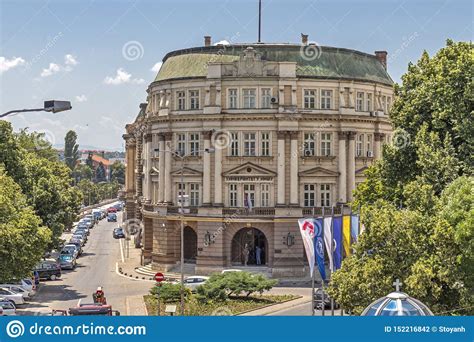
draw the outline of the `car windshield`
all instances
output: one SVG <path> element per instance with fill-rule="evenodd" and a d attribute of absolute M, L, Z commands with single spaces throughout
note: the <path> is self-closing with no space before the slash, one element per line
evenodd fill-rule
<path fill-rule="evenodd" d="M 61 255 L 60 259 L 63 261 L 68 261 L 72 259 L 73 258 L 69 255 Z"/>

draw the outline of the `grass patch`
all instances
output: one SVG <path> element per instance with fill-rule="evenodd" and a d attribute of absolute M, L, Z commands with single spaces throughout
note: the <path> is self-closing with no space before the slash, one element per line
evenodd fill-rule
<path fill-rule="evenodd" d="M 232 296 L 228 299 L 224 301 L 209 301 L 205 303 L 201 303 L 192 297 L 185 304 L 185 315 L 190 316 L 212 316 L 235 315 L 248 311 L 253 310 L 299 298 L 299 296 L 288 294 L 290 295 L 260 295 L 256 294 L 248 297 L 244 296 Z M 157 315 L 157 301 L 155 296 L 145 294 L 144 299 L 149 315 Z M 177 305 L 177 310 L 176 315 L 179 315 L 180 309 L 179 301 L 174 303 L 161 304 L 161 315 L 165 315 L 165 309 L 166 305 Z"/>

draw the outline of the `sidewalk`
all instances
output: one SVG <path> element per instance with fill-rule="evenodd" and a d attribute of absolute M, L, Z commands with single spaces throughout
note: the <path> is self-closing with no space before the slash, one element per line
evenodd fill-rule
<path fill-rule="evenodd" d="M 125 300 L 126 302 L 126 315 L 129 316 L 146 316 L 148 315 L 144 301 L 144 300 L 142 295 L 138 295 L 136 296 L 127 296 Z"/>

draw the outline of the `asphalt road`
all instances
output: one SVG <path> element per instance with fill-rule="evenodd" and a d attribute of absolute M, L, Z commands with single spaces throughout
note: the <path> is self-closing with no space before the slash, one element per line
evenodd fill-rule
<path fill-rule="evenodd" d="M 76 306 L 79 300 L 83 303 L 92 303 L 92 294 L 98 286 L 102 286 L 106 296 L 108 304 L 112 305 L 113 309 L 118 310 L 124 315 L 126 314 L 126 296 L 146 294 L 150 288 L 150 283 L 135 281 L 122 277 L 116 273 L 116 262 L 121 259 L 121 254 L 119 240 L 113 239 L 112 234 L 113 229 L 119 226 L 119 223 L 109 222 L 104 219 L 94 226 L 84 247 L 82 256 L 77 259 L 77 266 L 75 270 L 63 270 L 61 279 L 53 281 L 42 281 L 38 292 L 28 304 L 18 310 L 18 315 L 32 315 L 49 312 L 53 309 L 60 309 L 64 310 Z M 121 222 L 122 216 L 120 212 L 117 221 Z"/>

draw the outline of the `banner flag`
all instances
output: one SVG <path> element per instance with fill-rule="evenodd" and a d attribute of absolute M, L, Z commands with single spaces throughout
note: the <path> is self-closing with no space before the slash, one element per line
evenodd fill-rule
<path fill-rule="evenodd" d="M 329 265 L 331 272 L 333 269 L 333 254 L 331 248 L 331 231 L 332 217 L 325 217 L 324 220 L 324 238 L 326 249 L 328 252 Z"/>
<path fill-rule="evenodd" d="M 322 279 L 324 280 L 326 279 L 325 268 L 325 258 L 324 237 L 323 218 L 314 219 L 314 246 L 316 254 L 316 259 L 319 271 Z"/>
<path fill-rule="evenodd" d="M 337 217 L 333 217 L 333 231 L 334 251 L 333 260 L 335 270 L 339 269 L 341 267 L 342 257 L 342 217 L 340 216 L 335 216 Z"/>
<path fill-rule="evenodd" d="M 315 229 L 314 224 L 312 219 L 299 219 L 298 221 L 299 227 L 303 242 L 310 269 L 310 274 L 312 278 L 313 275 L 315 261 L 314 240 L 314 235 Z"/>
<path fill-rule="evenodd" d="M 346 215 L 347 216 L 343 216 L 343 245 L 346 258 L 347 257 L 351 255 L 351 247 L 350 249 L 351 243 L 351 217 Z"/>
<path fill-rule="evenodd" d="M 357 215 L 352 215 L 351 218 L 351 235 L 353 243 L 357 242 L 358 237 L 359 233 L 359 216 Z"/>

